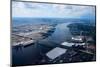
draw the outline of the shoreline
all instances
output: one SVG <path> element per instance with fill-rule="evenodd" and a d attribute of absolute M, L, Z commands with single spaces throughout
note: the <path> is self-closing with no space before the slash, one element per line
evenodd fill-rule
<path fill-rule="evenodd" d="M 30 30 L 34 28 L 34 25 L 33 25 L 33 28 L 30 28 L 28 29 L 29 26 L 25 27 L 25 29 L 23 29 L 23 27 L 22 28 L 17 29 L 17 32 L 13 32 L 13 34 L 12 34 L 12 44 L 13 46 L 16 46 L 21 44 L 22 45 L 25 46 L 25 45 L 28 45 L 28 44 L 35 43 L 37 40 L 40 40 L 45 38 L 51 35 L 55 31 L 55 25 L 53 26 L 52 25 L 46 25 L 46 24 L 45 25 L 44 24 L 43 25 L 40 24 L 39 26 L 40 26 L 40 29 L 38 27 L 37 28 L 35 28 L 36 31 L 33 30 L 31 31 L 27 32 L 28 30 Z M 26 32 L 22 32 L 22 31 L 26 31 Z M 44 27 L 44 29 L 41 28 Z M 20 29 L 22 29 L 21 32 Z M 18 31 L 19 30 L 19 31 Z"/>

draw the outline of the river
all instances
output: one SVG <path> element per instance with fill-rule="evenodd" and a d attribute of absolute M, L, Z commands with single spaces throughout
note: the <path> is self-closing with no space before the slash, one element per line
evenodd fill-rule
<path fill-rule="evenodd" d="M 52 47 L 48 47 L 49 45 L 53 45 L 51 46 L 56 45 L 53 43 L 56 43 L 60 45 L 62 42 L 66 41 L 66 39 L 70 38 L 72 36 L 69 30 L 69 28 L 67 28 L 67 25 L 70 23 L 62 23 L 57 25 L 55 30 L 53 34 L 52 32 L 52 35 L 43 40 L 40 41 L 41 44 L 45 44 L 47 46 L 44 46 L 37 44 L 34 45 L 34 44 L 24 48 L 25 47 L 15 50 L 17 49 L 13 47 L 12 50 L 12 61 L 14 65 L 24 65 L 31 64 L 35 64 L 42 59 L 40 52 L 40 51 L 44 53 L 45 53 L 51 50 L 52 49 L 54 49 Z"/>

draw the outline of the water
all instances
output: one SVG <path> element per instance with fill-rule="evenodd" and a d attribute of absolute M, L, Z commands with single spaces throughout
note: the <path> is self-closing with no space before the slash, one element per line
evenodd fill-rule
<path fill-rule="evenodd" d="M 39 54 L 39 49 L 40 49 L 44 51 L 48 51 L 47 52 L 50 50 L 47 50 L 52 48 L 44 49 L 48 47 L 41 47 L 36 45 L 36 47 L 33 43 L 33 45 L 29 46 L 28 47 L 17 50 L 15 49 L 11 50 L 13 51 L 13 56 L 14 62 L 13 60 L 14 64 L 30 64 L 36 60 L 41 59 L 40 52 Z M 43 40 L 49 40 L 47 42 L 51 43 L 49 42 L 51 42 L 52 44 L 52 42 L 59 43 L 60 43 L 66 40 L 66 37 L 70 37 L 71 35 L 68 28 L 65 26 L 69 24 L 67 23 L 61 23 L 63 24 L 58 24 L 56 27 L 56 29 L 54 33 L 52 33 L 52 35 L 45 39 Z M 46 42 L 43 43 L 46 45 Z"/>
<path fill-rule="evenodd" d="M 70 22 L 84 22 L 89 23 L 90 21 L 91 20 L 81 19 L 73 19 L 59 18 L 12 18 L 12 26 L 16 26 L 28 24 L 56 24 L 63 23 L 67 22 L 65 23 Z"/>
<path fill-rule="evenodd" d="M 25 24 L 23 23 L 28 24 L 33 24 L 31 23 L 37 24 L 44 23 L 50 24 L 57 23 L 56 29 L 55 30 L 53 34 L 52 32 L 52 35 L 43 40 L 40 41 L 40 43 L 47 45 L 45 46 L 44 46 L 40 44 L 34 44 L 36 45 L 33 44 L 29 46 L 24 48 L 25 47 L 18 49 L 17 49 L 13 47 L 12 48 L 12 60 L 14 61 L 12 61 L 14 65 L 22 65 L 33 64 L 37 64 L 39 60 L 40 61 L 43 57 L 41 54 L 41 52 L 44 54 L 48 52 L 49 51 L 55 47 L 50 47 L 48 46 L 50 45 L 54 45 L 52 46 L 56 45 L 51 43 L 56 43 L 60 45 L 61 43 L 65 41 L 72 36 L 69 30 L 69 28 L 67 28 L 67 25 L 71 23 L 74 23 L 72 22 L 71 22 L 64 20 L 61 22 L 61 19 L 58 23 L 56 19 L 56 21 L 51 20 L 50 22 L 47 20 L 40 21 L 42 20 L 36 20 L 38 21 L 34 20 L 32 23 L 32 19 L 30 21 L 26 20 L 22 21 L 24 20 L 15 20 L 17 21 L 13 23 L 13 26 Z M 42 22 L 44 21 L 45 21 L 46 22 Z M 48 44 L 49 42 L 49 45 Z"/>
<path fill-rule="evenodd" d="M 50 36 L 49 37 L 45 39 L 45 41 L 48 40 L 48 42 L 52 42 L 55 43 L 60 44 L 68 39 L 70 39 L 72 35 L 71 34 L 68 27 L 66 26 L 69 24 L 70 24 L 70 22 L 68 23 L 62 23 L 57 25 L 56 28 L 55 32 Z"/>

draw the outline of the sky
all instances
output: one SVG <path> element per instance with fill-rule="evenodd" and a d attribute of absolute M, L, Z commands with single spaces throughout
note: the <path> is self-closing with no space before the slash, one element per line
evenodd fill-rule
<path fill-rule="evenodd" d="M 74 5 L 70 5 L 56 4 L 41 3 L 26 2 L 17 2 L 13 1 L 12 4 L 12 17 L 25 17 L 40 18 L 85 18 L 94 19 L 95 17 L 95 7 L 93 6 L 84 6 Z"/>

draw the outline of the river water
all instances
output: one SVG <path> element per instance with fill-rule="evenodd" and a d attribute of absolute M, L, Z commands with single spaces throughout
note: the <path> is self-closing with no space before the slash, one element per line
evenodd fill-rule
<path fill-rule="evenodd" d="M 15 50 L 17 49 L 13 47 L 12 50 L 12 61 L 13 65 L 24 65 L 31 64 L 35 64 L 42 59 L 40 52 L 40 51 L 45 53 L 51 50 L 52 48 L 53 47 L 48 47 L 50 45 L 56 45 L 51 43 L 53 42 L 54 43 L 60 44 L 59 45 L 63 42 L 67 40 L 66 39 L 70 38 L 72 36 L 69 30 L 69 28 L 67 28 L 67 25 L 70 23 L 62 23 L 57 25 L 55 30 L 53 34 L 52 32 L 52 35 L 43 40 L 42 39 L 40 43 L 47 45 L 45 46 L 44 46 L 37 44 L 34 45 L 34 44 L 27 47 L 25 47 Z M 48 44 L 49 42 L 49 45 Z"/>
<path fill-rule="evenodd" d="M 66 26 L 70 23 L 61 23 L 63 24 L 59 24 L 56 26 L 56 30 L 55 31 L 52 35 L 45 39 L 46 40 L 48 40 L 55 43 L 59 43 L 58 44 L 63 42 L 67 40 L 66 39 L 70 38 L 72 36 L 70 32 L 68 27 Z"/>

